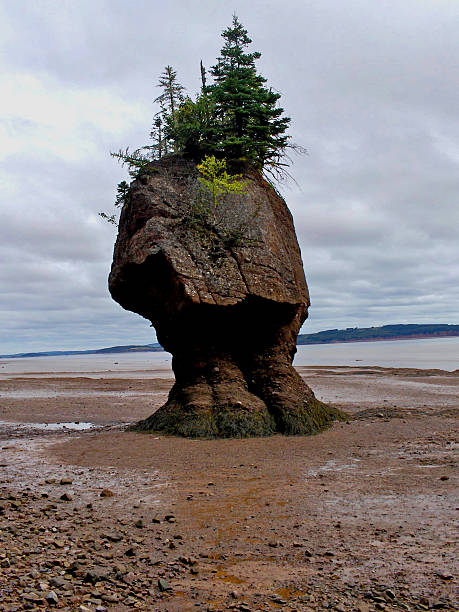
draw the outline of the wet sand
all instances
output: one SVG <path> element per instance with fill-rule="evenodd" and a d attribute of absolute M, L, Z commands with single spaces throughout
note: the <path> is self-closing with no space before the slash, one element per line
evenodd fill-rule
<path fill-rule="evenodd" d="M 97 376 L 90 372 L 79 375 L 4 375 L 0 380 L 0 564 L 1 610 L 47 609 L 46 596 L 53 590 L 59 609 L 70 610 L 273 610 L 390 610 L 455 609 L 457 541 L 454 534 L 457 511 L 457 417 L 459 405 L 459 373 L 386 368 L 298 367 L 319 398 L 349 412 L 350 420 L 314 437 L 284 437 L 244 440 L 197 441 L 124 432 L 125 425 L 149 415 L 164 402 L 173 381 L 155 372 L 149 377 L 131 372 L 121 378 Z M 63 422 L 93 423 L 92 429 L 52 431 L 26 424 Z M 114 493 L 101 498 L 102 490 Z"/>

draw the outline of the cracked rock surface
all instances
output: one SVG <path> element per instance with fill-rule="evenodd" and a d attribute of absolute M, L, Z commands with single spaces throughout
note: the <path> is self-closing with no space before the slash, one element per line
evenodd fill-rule
<path fill-rule="evenodd" d="M 320 403 L 292 366 L 298 332 L 307 316 L 309 297 L 291 214 L 281 196 L 255 171 L 244 172 L 245 193 L 227 196 L 212 208 L 199 182 L 195 162 L 174 155 L 152 163 L 149 170 L 132 183 L 128 200 L 122 211 L 109 284 L 112 297 L 124 307 L 150 320 L 156 329 L 158 340 L 172 355 L 176 381 L 166 404 L 150 417 L 138 424 L 138 428 L 193 437 L 239 437 L 268 435 L 277 431 L 288 434 L 309 434 L 322 430 L 340 416 L 337 410 Z"/>

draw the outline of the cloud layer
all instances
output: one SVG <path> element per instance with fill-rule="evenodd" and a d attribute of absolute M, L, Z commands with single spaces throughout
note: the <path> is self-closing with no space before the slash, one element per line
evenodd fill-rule
<path fill-rule="evenodd" d="M 292 120 L 292 140 L 307 147 L 309 155 L 295 158 L 291 171 L 296 182 L 281 187 L 294 215 L 312 300 L 310 318 L 302 331 L 403 322 L 459 322 L 459 109 L 457 29 L 459 4 L 446 0 L 386 0 L 376 4 L 361 0 L 288 0 L 282 4 L 269 0 L 247 3 L 237 0 L 232 5 L 262 54 L 258 69 L 282 95 L 282 104 Z M 166 64 L 172 64 L 192 95 L 199 86 L 199 59 L 212 66 L 221 46 L 220 32 L 229 24 L 232 15 L 225 2 L 173 0 L 159 7 L 146 0 L 121 1 L 18 0 L 0 2 L 0 29 L 3 59 L 0 104 L 1 165 L 0 282 L 0 353 L 34 350 L 85 348 L 155 340 L 148 322 L 112 303 L 106 287 L 115 234 L 96 214 L 111 207 L 117 184 L 126 174 L 109 156 L 109 150 L 144 145 L 150 128 L 156 79 Z"/>

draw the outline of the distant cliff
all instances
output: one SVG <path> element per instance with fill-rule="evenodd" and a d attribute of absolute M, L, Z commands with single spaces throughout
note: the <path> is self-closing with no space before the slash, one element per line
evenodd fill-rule
<path fill-rule="evenodd" d="M 310 334 L 302 334 L 298 336 L 297 345 L 325 344 L 334 343 L 356 342 L 427 338 L 459 336 L 459 325 L 439 324 L 399 324 L 395 325 L 387 325 L 379 327 L 361 328 L 348 328 L 344 330 L 333 329 Z"/>

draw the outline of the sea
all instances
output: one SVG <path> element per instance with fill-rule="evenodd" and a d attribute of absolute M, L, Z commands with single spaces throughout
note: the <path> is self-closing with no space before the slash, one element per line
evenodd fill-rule
<path fill-rule="evenodd" d="M 375 366 L 404 368 L 437 369 L 452 371 L 459 369 L 459 337 L 440 338 L 328 344 L 299 346 L 294 362 L 295 366 Z M 120 377 L 131 377 L 134 371 L 136 377 L 168 378 L 172 376 L 170 353 L 164 352 L 133 353 L 78 355 L 5 359 L 0 360 L 0 378 L 23 373 L 28 376 L 46 377 L 51 373 L 62 376 Z"/>

